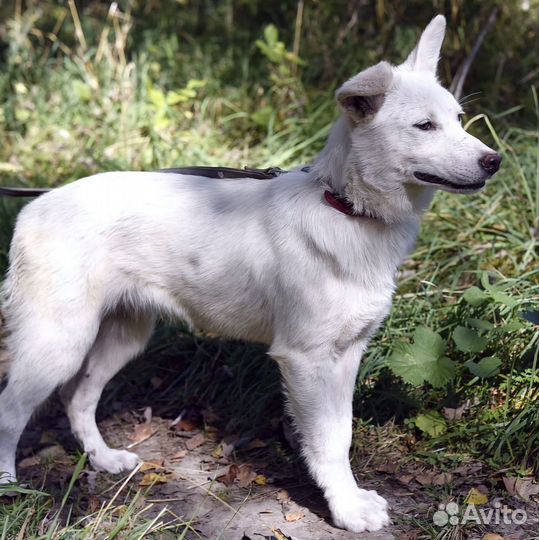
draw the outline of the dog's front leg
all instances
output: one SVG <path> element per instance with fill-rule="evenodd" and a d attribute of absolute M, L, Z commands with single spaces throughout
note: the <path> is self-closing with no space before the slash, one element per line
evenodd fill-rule
<path fill-rule="evenodd" d="M 356 344 L 337 358 L 327 350 L 323 356 L 315 351 L 309 353 L 293 351 L 286 348 L 274 348 L 271 353 L 279 363 L 284 380 L 288 401 L 287 409 L 293 418 L 302 444 L 302 452 L 312 475 L 324 493 L 336 525 L 354 532 L 375 531 L 389 523 L 386 501 L 375 492 L 358 488 L 350 466 L 349 451 L 352 435 L 352 403 L 356 377 L 362 350 L 365 344 Z"/>

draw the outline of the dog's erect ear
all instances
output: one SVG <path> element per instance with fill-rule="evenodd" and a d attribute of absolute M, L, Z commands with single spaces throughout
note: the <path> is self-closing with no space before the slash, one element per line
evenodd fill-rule
<path fill-rule="evenodd" d="M 389 63 L 383 61 L 375 65 L 366 69 L 350 79 L 341 86 L 336 92 L 336 98 L 346 114 L 355 122 L 360 122 L 372 116 L 379 110 L 383 103 L 385 93 L 392 81 L 393 75 L 392 69 Z"/>
<path fill-rule="evenodd" d="M 436 15 L 427 26 L 421 35 L 418 43 L 402 65 L 410 70 L 419 71 L 427 71 L 436 74 L 436 70 L 445 33 L 446 24 L 445 17 L 441 15 Z"/>

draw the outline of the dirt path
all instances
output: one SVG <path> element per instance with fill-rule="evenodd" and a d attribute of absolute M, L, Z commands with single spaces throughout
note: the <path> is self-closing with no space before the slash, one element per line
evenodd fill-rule
<path fill-rule="evenodd" d="M 154 419 L 156 431 L 150 438 L 136 446 L 136 452 L 147 462 L 165 466 L 146 469 L 138 475 L 150 479 L 152 474 L 161 474 L 167 482 L 155 484 L 147 501 L 157 500 L 164 505 L 166 500 L 175 513 L 193 521 L 193 528 L 204 538 L 219 538 L 223 540 L 236 540 L 248 538 L 278 538 L 309 539 L 339 540 L 370 539 L 390 540 L 395 537 L 391 528 L 375 533 L 353 534 L 334 527 L 330 524 L 328 509 L 321 494 L 305 475 L 302 480 L 294 476 L 294 467 L 285 465 L 280 467 L 261 461 L 254 449 L 250 460 L 245 453 L 242 459 L 233 460 L 215 456 L 219 441 L 208 437 L 196 448 L 189 449 L 193 440 L 195 445 L 202 440 L 200 432 L 175 433 L 172 437 L 166 421 Z M 110 440 L 125 442 L 130 434 L 126 424 L 122 426 L 115 422 L 109 422 L 103 427 Z M 264 457 L 268 457 L 268 451 L 263 451 Z"/>
<path fill-rule="evenodd" d="M 327 507 L 318 489 L 312 484 L 295 451 L 287 447 L 277 425 L 263 429 L 259 439 L 219 429 L 205 411 L 195 410 L 195 421 L 186 417 L 175 425 L 171 418 L 184 407 L 173 400 L 181 385 L 161 386 L 159 381 L 173 378 L 175 372 L 166 362 L 157 369 L 153 363 L 142 360 L 135 365 L 137 384 L 132 384 L 131 371 L 116 379 L 105 392 L 100 427 L 106 440 L 115 448 L 126 448 L 129 444 L 146 462 L 125 487 L 126 502 L 138 490 L 142 490 L 144 503 L 152 503 L 155 514 L 167 506 L 171 514 L 190 524 L 188 539 L 257 540 L 262 538 L 281 540 L 418 540 L 432 538 L 510 540 L 539 539 L 539 500 L 535 495 L 525 501 L 509 496 L 501 481 L 502 472 L 493 471 L 478 462 L 450 468 L 450 457 L 438 456 L 419 458 L 399 442 L 403 433 L 392 439 L 392 426 L 374 427 L 359 434 L 352 459 L 359 484 L 366 489 L 375 489 L 389 501 L 393 525 L 377 533 L 352 534 L 332 526 Z M 19 475 L 22 482 L 51 493 L 60 501 L 75 467 L 77 445 L 71 435 L 67 419 L 57 399 L 53 399 L 25 432 L 19 446 Z M 503 505 L 527 512 L 527 521 L 522 524 L 495 522 L 484 524 L 434 524 L 433 517 L 442 505 L 455 501 L 463 514 L 471 488 L 484 495 L 478 508 L 487 512 Z M 119 479 L 87 468 L 77 484 L 77 506 L 82 515 L 96 510 L 111 497 L 111 488 Z M 146 403 L 154 403 L 169 416 L 150 418 Z M 223 373 L 225 389 L 229 372 L 221 366 L 209 374 Z M 241 410 L 249 409 L 251 402 L 241 402 Z M 433 462 L 445 467 L 442 472 Z"/>

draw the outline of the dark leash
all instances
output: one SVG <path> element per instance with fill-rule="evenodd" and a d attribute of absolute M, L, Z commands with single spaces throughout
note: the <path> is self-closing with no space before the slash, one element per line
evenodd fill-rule
<path fill-rule="evenodd" d="M 217 179 L 233 179 L 248 178 L 264 180 L 271 179 L 287 172 L 277 167 L 271 167 L 264 169 L 249 168 L 245 167 L 244 169 L 224 167 L 191 166 L 193 167 L 185 167 L 160 169 L 155 172 L 174 174 L 191 175 Z M 55 188 L 35 188 L 13 187 L 4 187 L 0 186 L 0 197 L 17 197 L 21 198 L 28 197 L 36 197 L 48 192 Z"/>
<path fill-rule="evenodd" d="M 263 169 L 250 168 L 246 167 L 242 169 L 225 167 L 192 166 L 188 167 L 172 168 L 160 169 L 154 172 L 185 175 L 190 175 L 216 179 L 239 179 L 244 178 L 264 180 L 272 179 L 288 172 L 277 167 L 271 167 Z M 340 212 L 349 216 L 356 217 L 364 217 L 374 219 L 378 219 L 376 216 L 356 211 L 352 202 L 342 195 L 326 190 L 324 193 L 324 197 L 327 203 Z M 20 198 L 29 197 L 37 197 L 56 188 L 34 188 L 4 187 L 0 186 L 0 197 L 16 197 Z M 304 172 L 309 172 L 310 167 L 305 167 L 301 169 Z"/>
<path fill-rule="evenodd" d="M 21 198 L 26 197 L 36 197 L 50 191 L 50 188 L 26 188 L 10 187 L 6 187 L 0 186 L 0 197 L 17 197 Z"/>

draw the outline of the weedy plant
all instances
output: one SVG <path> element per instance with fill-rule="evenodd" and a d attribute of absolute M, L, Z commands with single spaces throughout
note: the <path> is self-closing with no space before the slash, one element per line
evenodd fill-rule
<path fill-rule="evenodd" d="M 419 278 L 424 291 L 407 292 L 409 277 L 404 278 L 390 321 L 374 345 L 375 368 L 388 370 L 407 385 L 396 394 L 395 403 L 405 403 L 403 414 L 409 427 L 424 434 L 430 446 L 453 445 L 468 454 L 488 460 L 496 467 L 511 466 L 523 471 L 537 471 L 537 378 L 539 346 L 538 313 L 539 309 L 538 206 L 538 183 L 535 141 L 537 133 L 508 129 L 503 139 L 498 135 L 486 117 L 486 124 L 506 159 L 501 177 L 475 201 L 443 196 L 438 198 L 424 225 L 418 248 L 402 273 Z M 395 342 L 395 335 L 400 333 L 403 337 Z M 456 419 L 453 412 L 460 407 Z"/>

